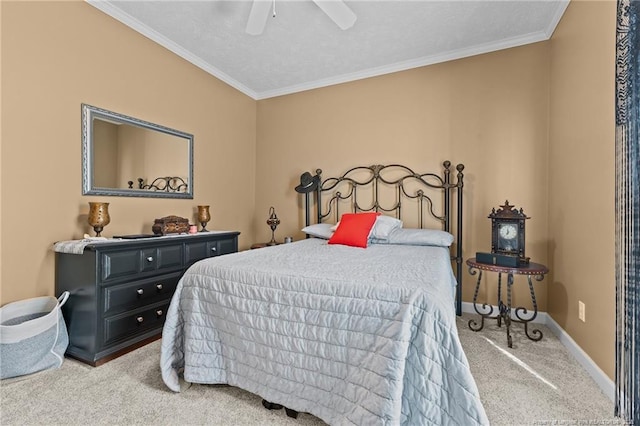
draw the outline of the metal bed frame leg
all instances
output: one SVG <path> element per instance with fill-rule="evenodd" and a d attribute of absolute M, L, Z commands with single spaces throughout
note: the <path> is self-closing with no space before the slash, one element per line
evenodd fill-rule
<path fill-rule="evenodd" d="M 263 398 L 262 403 L 262 404 L 266 409 L 271 410 L 279 410 L 284 408 L 287 416 L 292 418 L 297 419 L 299 412 L 295 410 L 290 409 L 280 404 L 272 403 L 264 399 Z"/>

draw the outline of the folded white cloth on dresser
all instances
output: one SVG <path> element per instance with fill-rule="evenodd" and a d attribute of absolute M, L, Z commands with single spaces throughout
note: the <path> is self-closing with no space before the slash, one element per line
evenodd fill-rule
<path fill-rule="evenodd" d="M 54 251 L 62 253 L 77 254 L 82 254 L 86 246 L 90 244 L 97 243 L 106 243 L 112 241 L 122 241 L 118 239 L 116 240 L 109 240 L 104 237 L 88 237 L 88 236 L 81 240 L 72 240 L 56 242 L 53 247 Z"/>

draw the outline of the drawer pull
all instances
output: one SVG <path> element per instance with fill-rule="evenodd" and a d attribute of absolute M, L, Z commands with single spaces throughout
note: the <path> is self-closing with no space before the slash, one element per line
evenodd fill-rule
<path fill-rule="evenodd" d="M 137 293 L 138 295 L 142 295 L 144 292 L 145 291 L 141 288 L 139 288 L 138 290 L 137 288 Z"/>
<path fill-rule="evenodd" d="M 163 315 L 163 311 L 161 310 L 157 310 L 156 313 L 158 317 L 162 316 Z"/>
<path fill-rule="evenodd" d="M 216 252 L 217 250 L 217 248 L 216 247 L 212 247 L 211 250 L 212 252 Z"/>
<path fill-rule="evenodd" d="M 163 285 L 161 284 L 157 284 L 156 287 L 158 291 L 161 291 L 163 289 Z"/>
<path fill-rule="evenodd" d="M 145 259 L 149 262 L 153 262 L 154 258 L 151 256 L 150 256 Z"/>
<path fill-rule="evenodd" d="M 136 319 L 139 324 L 142 323 L 143 323 L 144 319 L 142 316 L 138 316 Z"/>

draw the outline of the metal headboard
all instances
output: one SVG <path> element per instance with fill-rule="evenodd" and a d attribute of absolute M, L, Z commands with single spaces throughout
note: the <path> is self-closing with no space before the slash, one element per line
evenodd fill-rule
<path fill-rule="evenodd" d="M 430 217 L 441 223 L 442 229 L 455 235 L 456 246 L 455 253 L 451 257 L 456 264 L 455 272 L 457 284 L 456 299 L 456 313 L 461 316 L 462 306 L 462 260 L 463 176 L 464 164 L 457 164 L 455 182 L 451 180 L 451 161 L 444 161 L 442 174 L 428 173 L 417 173 L 408 167 L 396 164 L 364 166 L 354 167 L 338 177 L 323 179 L 321 169 L 316 169 L 315 176 L 306 171 L 300 178 L 300 184 L 294 189 L 305 196 L 305 224 L 310 226 L 312 210 L 315 203 L 315 219 L 318 224 L 329 218 L 340 219 L 340 207 L 346 204 L 351 212 L 361 212 L 372 211 L 393 214 L 401 220 L 406 201 L 414 200 L 418 207 L 418 227 L 425 227 L 424 219 Z M 456 198 L 456 233 L 452 233 L 452 204 L 454 190 Z M 442 197 L 442 206 L 438 209 L 434 202 L 436 196 Z M 391 188 L 393 201 L 384 200 L 383 194 L 388 194 Z"/>

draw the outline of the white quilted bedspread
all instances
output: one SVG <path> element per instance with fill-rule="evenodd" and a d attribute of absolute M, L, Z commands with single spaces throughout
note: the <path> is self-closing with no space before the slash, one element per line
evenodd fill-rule
<path fill-rule="evenodd" d="M 179 392 L 178 374 L 183 371 L 186 382 L 206 384 L 231 384 L 297 411 L 310 413 L 333 425 L 410 425 L 489 424 L 457 334 L 453 296 L 455 283 L 447 248 L 420 246 L 372 245 L 365 249 L 327 244 L 325 240 L 308 239 L 294 243 L 207 259 L 194 264 L 181 279 L 171 303 L 163 332 L 161 367 L 163 379 L 170 389 Z"/>

